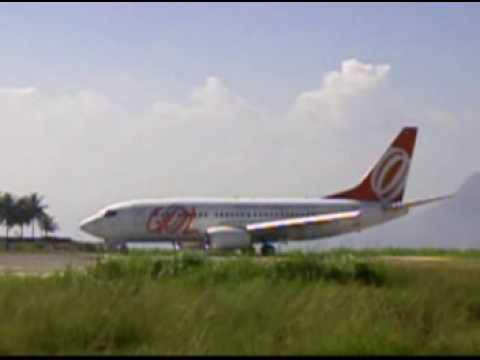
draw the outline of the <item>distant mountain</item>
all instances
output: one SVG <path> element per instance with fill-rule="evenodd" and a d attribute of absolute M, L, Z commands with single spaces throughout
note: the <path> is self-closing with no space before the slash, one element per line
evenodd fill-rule
<path fill-rule="evenodd" d="M 300 246 L 310 249 L 322 249 L 334 247 L 368 248 L 375 247 L 393 247 L 416 248 L 425 247 L 448 248 L 480 248 L 480 172 L 469 177 L 457 192 L 455 197 L 436 204 L 427 205 L 423 208 L 412 209 L 408 215 L 404 217 L 374 228 L 364 230 L 359 233 L 349 234 L 325 240 L 321 240 L 310 243 L 302 242 Z"/>

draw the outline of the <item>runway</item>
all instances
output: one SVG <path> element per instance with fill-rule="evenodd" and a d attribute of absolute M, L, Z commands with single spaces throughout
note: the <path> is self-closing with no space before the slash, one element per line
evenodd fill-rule
<path fill-rule="evenodd" d="M 57 253 L 0 253 L 0 274 L 25 275 L 43 275 L 57 271 L 62 271 L 66 269 L 70 266 L 76 269 L 95 264 L 98 255 L 94 254 L 76 253 L 67 253 L 59 252 Z"/>

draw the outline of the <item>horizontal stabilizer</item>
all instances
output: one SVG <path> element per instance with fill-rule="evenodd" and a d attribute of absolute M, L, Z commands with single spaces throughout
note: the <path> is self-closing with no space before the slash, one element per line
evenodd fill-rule
<path fill-rule="evenodd" d="M 393 204 L 391 207 L 404 207 L 411 208 L 431 203 L 451 198 L 455 195 L 453 194 L 449 195 L 448 195 L 432 198 L 424 199 Z"/>

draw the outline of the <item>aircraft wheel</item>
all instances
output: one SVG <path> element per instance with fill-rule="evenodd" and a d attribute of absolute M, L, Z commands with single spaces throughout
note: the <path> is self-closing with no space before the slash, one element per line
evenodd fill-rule
<path fill-rule="evenodd" d="M 125 254 L 129 253 L 128 252 L 128 248 L 126 244 L 127 243 L 123 243 L 119 245 L 118 244 L 118 249 L 120 253 Z"/>
<path fill-rule="evenodd" d="M 210 249 L 211 245 L 210 240 L 206 234 L 202 241 L 202 246 L 205 253 L 208 253 Z"/>
<path fill-rule="evenodd" d="M 262 245 L 261 250 L 261 255 L 264 256 L 273 255 L 275 252 L 275 247 L 272 245 L 267 243 L 267 244 Z"/>

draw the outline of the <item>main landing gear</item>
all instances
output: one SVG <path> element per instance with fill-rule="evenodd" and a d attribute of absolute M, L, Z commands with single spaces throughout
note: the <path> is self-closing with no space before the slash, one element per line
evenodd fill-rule
<path fill-rule="evenodd" d="M 203 239 L 202 242 L 202 247 L 205 254 L 209 254 L 208 253 L 211 247 L 211 243 L 209 238 L 208 235 L 205 234 Z"/>
<path fill-rule="evenodd" d="M 127 254 L 128 252 L 128 248 L 125 242 L 123 243 L 111 243 L 107 245 L 107 249 L 110 251 L 114 252 L 118 252 L 123 254 Z"/>
<path fill-rule="evenodd" d="M 261 251 L 261 255 L 264 256 L 273 255 L 275 252 L 275 248 L 270 242 L 266 241 L 262 244 L 260 251 Z"/>
<path fill-rule="evenodd" d="M 183 248 L 181 243 L 175 240 L 173 242 L 172 240 L 172 245 L 174 252 L 174 254 L 178 253 L 176 252 L 182 250 L 182 248 Z"/>
<path fill-rule="evenodd" d="M 128 248 L 126 244 L 127 243 L 122 243 L 119 247 L 119 249 L 120 253 L 125 254 L 129 253 L 128 252 Z"/>

